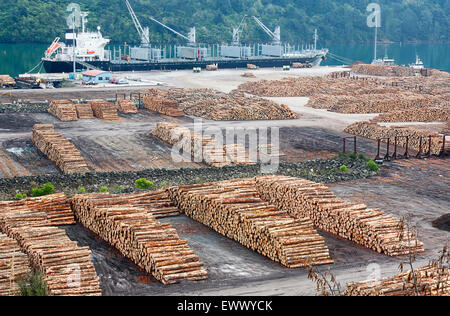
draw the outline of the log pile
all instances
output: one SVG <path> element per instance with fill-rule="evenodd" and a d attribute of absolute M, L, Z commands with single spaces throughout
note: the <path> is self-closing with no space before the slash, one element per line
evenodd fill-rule
<path fill-rule="evenodd" d="M 420 151 L 420 140 L 422 137 L 422 153 L 428 152 L 430 145 L 429 135 L 432 135 L 431 142 L 431 155 L 438 155 L 441 153 L 443 145 L 441 136 L 437 134 L 432 134 L 409 127 L 384 127 L 375 123 L 365 122 L 357 122 L 347 127 L 344 131 L 350 134 L 359 136 L 374 140 L 386 138 L 390 138 L 390 143 L 394 144 L 396 136 L 409 136 L 409 141 L 408 145 L 410 149 L 414 149 L 416 151 Z M 398 146 L 402 147 L 406 147 L 406 138 L 402 137 L 398 139 Z M 382 141 L 386 143 L 386 140 Z"/>
<path fill-rule="evenodd" d="M 202 280 L 207 278 L 207 272 L 202 263 L 192 250 L 188 247 L 187 241 L 180 239 L 175 229 L 168 223 L 163 224 L 158 221 L 143 208 L 134 207 L 130 205 L 110 206 L 102 206 L 102 198 L 83 195 L 78 195 L 73 198 L 72 203 L 77 218 L 84 226 L 98 235 L 117 249 L 125 256 L 129 258 L 136 264 L 164 284 L 173 284 L 185 280 Z M 100 206 L 96 206 L 99 201 Z"/>
<path fill-rule="evenodd" d="M 256 75 L 252 73 L 247 72 L 247 73 L 242 74 L 241 77 L 248 78 L 256 78 Z"/>
<path fill-rule="evenodd" d="M 228 144 L 224 146 L 219 144 L 214 138 L 207 136 L 200 135 L 188 128 L 179 126 L 177 123 L 169 122 L 160 122 L 152 132 L 152 135 L 158 138 L 172 146 L 176 145 L 185 150 L 190 151 L 190 157 L 184 157 L 192 159 L 190 161 L 201 161 L 210 166 L 217 167 L 221 167 L 233 164 L 254 164 L 254 162 L 249 159 L 249 155 L 241 144 Z M 189 155 L 189 152 L 184 152 L 184 155 Z"/>
<path fill-rule="evenodd" d="M 145 209 L 149 215 L 153 216 L 156 219 L 178 216 L 182 213 L 169 198 L 166 190 L 160 190 L 156 191 L 153 191 L 137 193 L 117 194 L 102 193 L 96 194 L 88 194 L 89 199 L 95 200 L 95 205 L 99 207 L 118 206 L 130 206 Z"/>
<path fill-rule="evenodd" d="M 33 211 L 33 210 L 42 212 L 46 214 L 46 218 L 50 223 L 52 225 L 57 226 L 70 225 L 75 224 L 74 214 L 71 209 L 69 200 L 64 193 L 57 193 L 55 194 L 33 198 L 29 198 L 16 201 L 0 201 L 0 209 L 7 208 L 16 212 L 19 213 L 27 211 Z"/>
<path fill-rule="evenodd" d="M 118 100 L 117 103 L 117 105 L 119 112 L 127 114 L 134 114 L 138 113 L 138 110 L 133 100 Z"/>
<path fill-rule="evenodd" d="M 252 250 L 257 252 L 289 268 L 295 268 L 307 266 L 333 263 L 323 237 L 319 235 L 308 218 L 294 219 L 285 212 L 278 209 L 272 205 L 261 200 L 255 188 L 253 179 L 235 180 L 216 183 L 191 185 L 169 188 L 169 195 L 178 207 L 188 216 L 221 234 L 238 242 Z"/>
<path fill-rule="evenodd" d="M 19 212 L 13 209 L 7 208 L 3 208 L 0 214 L 0 231 L 17 242 L 22 252 L 26 254 L 31 265 L 35 269 L 39 270 L 45 278 L 50 295 L 55 296 L 60 296 L 101 295 L 99 280 L 94 267 L 91 262 L 91 252 L 88 247 L 78 247 L 77 242 L 70 240 L 64 230 L 52 226 L 51 222 L 47 220 L 47 214 L 36 210 L 26 210 Z"/>
<path fill-rule="evenodd" d="M 70 100 L 53 100 L 52 102 L 51 100 L 49 107 L 48 112 L 62 121 L 77 121 L 78 119 L 77 111 L 75 105 L 70 102 Z"/>
<path fill-rule="evenodd" d="M 329 74 L 328 77 L 334 79 L 345 78 L 349 78 L 351 73 L 350 71 L 337 71 Z"/>
<path fill-rule="evenodd" d="M 103 120 L 111 121 L 115 121 L 119 120 L 119 116 L 118 115 L 116 106 L 112 103 L 99 100 L 101 101 L 89 101 L 88 103 L 90 104 L 92 109 L 95 116 L 96 117 Z"/>
<path fill-rule="evenodd" d="M 210 89 L 172 89 L 166 92 L 159 91 L 152 88 L 152 92 L 162 98 L 174 100 L 178 103 L 179 108 L 186 114 L 217 121 L 224 120 L 278 120 L 295 119 L 299 116 L 287 107 L 266 99 L 257 97 L 246 97 L 244 93 L 236 92 L 228 94 Z"/>
<path fill-rule="evenodd" d="M 30 273 L 31 271 L 27 255 L 21 251 L 17 242 L 4 234 L 0 233 L 0 296 L 13 296 L 17 295 L 19 291 L 19 287 L 17 283 L 18 278 L 23 277 Z"/>
<path fill-rule="evenodd" d="M 212 65 L 207 65 L 206 68 L 207 71 L 217 71 L 218 69 L 218 65 L 216 64 L 210 64 Z"/>
<path fill-rule="evenodd" d="M 184 113 L 179 109 L 179 105 L 177 100 L 172 99 L 168 98 L 168 93 L 153 88 L 148 91 L 147 96 L 144 96 L 144 105 L 146 109 L 165 115 L 175 117 L 179 117 L 184 116 Z"/>
<path fill-rule="evenodd" d="M 94 113 L 93 113 L 91 105 L 87 103 L 83 104 L 76 104 L 75 106 L 78 118 L 79 119 L 93 119 L 94 117 Z"/>
<path fill-rule="evenodd" d="M 253 64 L 247 64 L 247 69 L 255 70 L 258 69 L 258 66 L 257 66 Z"/>
<path fill-rule="evenodd" d="M 8 75 L 0 75 L 0 87 L 14 86 L 16 83 L 14 79 Z"/>
<path fill-rule="evenodd" d="M 256 187 L 262 199 L 287 212 L 295 218 L 303 218 L 307 217 L 311 219 L 315 227 L 356 243 L 373 250 L 391 256 L 407 255 L 411 252 L 423 252 L 423 244 L 417 241 L 412 233 L 407 231 L 404 223 L 398 219 L 379 210 L 373 209 L 368 209 L 366 205 L 356 205 L 336 197 L 326 186 L 306 180 L 296 178 L 280 176 L 256 177 Z"/>
<path fill-rule="evenodd" d="M 53 125 L 49 124 L 37 124 L 33 126 L 32 141 L 37 148 L 53 162 L 55 163 L 62 172 L 66 174 L 81 173 L 85 173 L 89 171 L 89 169 L 86 162 L 79 151 L 71 142 L 55 131 Z"/>
<path fill-rule="evenodd" d="M 415 277 L 419 296 L 450 296 L 450 270 L 447 268 L 441 268 L 435 265 L 429 265 L 415 270 L 413 274 L 411 270 L 397 274 L 393 277 L 384 278 L 379 281 L 356 282 L 347 284 L 347 288 L 344 293 L 345 296 L 416 296 L 416 286 L 414 286 L 414 277 Z"/>
<path fill-rule="evenodd" d="M 450 121 L 450 108 L 438 107 L 430 107 L 426 108 L 411 109 L 400 111 L 394 111 L 387 113 L 382 114 L 378 116 L 371 121 L 376 122 L 443 122 Z"/>
<path fill-rule="evenodd" d="M 380 65 L 362 64 L 352 65 L 352 72 L 358 74 L 369 75 L 373 76 L 396 77 L 410 77 L 415 75 L 414 71 L 411 67 L 395 66 Z"/>

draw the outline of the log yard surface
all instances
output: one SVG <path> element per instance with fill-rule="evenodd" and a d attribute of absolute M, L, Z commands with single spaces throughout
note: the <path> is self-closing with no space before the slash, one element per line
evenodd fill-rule
<path fill-rule="evenodd" d="M 448 268 L 437 278 L 429 260 L 437 259 L 449 237 L 450 189 L 450 74 L 434 70 L 418 73 L 381 66 L 359 65 L 352 67 L 317 67 L 285 71 L 278 69 L 152 72 L 116 73 L 117 79 L 126 79 L 129 84 L 37 90 L 0 90 L 0 296 L 17 290 L 17 285 L 9 283 L 9 261 L 15 252 L 20 263 L 16 274 L 36 269 L 42 272 L 52 295 L 316 295 L 316 285 L 308 277 L 308 265 L 319 271 L 331 271 L 343 287 L 344 295 L 409 295 L 412 288 L 399 286 L 408 277 L 399 273 L 398 265 L 412 254 L 417 257 L 414 265 L 430 285 L 421 295 L 436 294 L 433 281 L 440 282 L 440 294 L 450 295 Z M 229 130 L 254 131 L 257 138 L 267 129 L 270 144 L 259 142 L 256 153 L 251 143 L 252 136 L 222 140 Z M 66 276 L 64 266 L 81 263 L 82 283 L 67 288 L 59 283 Z M 192 145 L 187 154 L 194 156 L 200 147 L 204 157 L 190 161 L 174 159 L 173 150 L 179 143 Z M 32 197 L 32 188 L 41 187 L 47 183 L 54 185 L 54 191 L 42 197 Z M 266 157 L 277 160 L 278 169 L 267 174 L 262 170 Z M 385 281 L 372 285 L 374 273 Z M 202 134 L 207 130 L 219 131 L 209 135 Z M 144 178 L 142 188 L 135 181 Z"/>

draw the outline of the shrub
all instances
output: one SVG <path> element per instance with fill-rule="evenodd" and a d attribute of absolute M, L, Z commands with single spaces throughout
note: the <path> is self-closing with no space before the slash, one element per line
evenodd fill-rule
<path fill-rule="evenodd" d="M 78 192 L 80 194 L 85 194 L 86 193 L 86 189 L 83 187 L 81 187 Z"/>
<path fill-rule="evenodd" d="M 357 159 L 357 155 L 354 153 L 352 153 L 347 156 L 352 159 Z"/>
<path fill-rule="evenodd" d="M 38 197 L 48 195 L 55 193 L 55 191 L 54 187 L 52 183 L 45 183 L 41 188 L 37 187 L 33 188 L 32 191 L 32 197 Z"/>
<path fill-rule="evenodd" d="M 42 274 L 38 271 L 34 271 L 24 276 L 18 278 L 17 283 L 19 287 L 19 296 L 49 296 L 47 284 Z"/>
<path fill-rule="evenodd" d="M 348 167 L 346 165 L 342 165 L 340 168 L 340 171 L 343 172 L 348 172 Z"/>
<path fill-rule="evenodd" d="M 102 193 L 108 192 L 108 188 L 105 186 L 104 186 L 100 188 L 99 192 Z"/>
<path fill-rule="evenodd" d="M 115 187 L 115 191 L 119 192 L 123 192 L 124 191 L 124 187 L 120 185 L 119 185 Z"/>
<path fill-rule="evenodd" d="M 142 178 L 135 181 L 135 183 L 136 187 L 141 190 L 147 190 L 151 189 L 154 185 L 154 183 L 144 178 Z"/>
<path fill-rule="evenodd" d="M 358 156 L 360 160 L 362 160 L 366 161 L 366 162 L 370 160 L 370 159 L 365 156 L 365 155 L 361 153 L 362 154 L 358 154 L 360 155 Z"/>
<path fill-rule="evenodd" d="M 369 160 L 366 165 L 369 170 L 377 172 L 379 171 L 379 167 L 377 163 L 372 160 Z"/>
<path fill-rule="evenodd" d="M 161 188 L 165 188 L 169 187 L 169 183 L 166 181 L 162 182 L 159 186 Z"/>
<path fill-rule="evenodd" d="M 27 194 L 21 193 L 17 193 L 15 197 L 15 198 L 19 200 L 24 199 L 28 198 L 27 197 Z"/>

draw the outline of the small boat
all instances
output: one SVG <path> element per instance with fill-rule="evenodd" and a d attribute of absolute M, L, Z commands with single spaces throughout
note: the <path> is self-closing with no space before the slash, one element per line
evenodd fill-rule
<path fill-rule="evenodd" d="M 421 59 L 420 59 L 418 55 L 416 55 L 416 62 L 412 64 L 409 65 L 411 68 L 419 70 L 420 69 L 425 69 L 424 64 Z"/>

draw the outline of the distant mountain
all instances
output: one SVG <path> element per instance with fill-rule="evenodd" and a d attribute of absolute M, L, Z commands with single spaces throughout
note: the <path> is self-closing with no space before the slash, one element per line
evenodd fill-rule
<path fill-rule="evenodd" d="M 191 26 L 196 26 L 198 42 L 230 42 L 232 37 L 232 28 L 238 25 L 244 15 L 258 16 L 272 31 L 277 25 L 281 26 L 282 41 L 311 43 L 314 29 L 318 29 L 321 42 L 367 42 L 373 39 L 373 29 L 369 29 L 366 24 L 366 7 L 372 1 L 364 0 L 130 0 L 142 24 L 150 27 L 151 42 L 177 42 L 182 40 L 147 18 L 152 16 L 182 33 L 186 34 Z M 66 28 L 66 7 L 71 2 L 79 3 L 83 10 L 89 11 L 89 28 L 94 29 L 100 24 L 105 36 L 110 38 L 115 42 L 139 42 L 136 30 L 123 0 L 1 0 L 0 5 L 0 42 L 50 42 L 57 36 L 63 36 Z M 377 0 L 382 8 L 382 26 L 379 38 L 390 41 L 450 41 L 450 0 Z M 247 19 L 241 39 L 246 42 L 269 41 L 268 37 L 251 19 Z"/>

